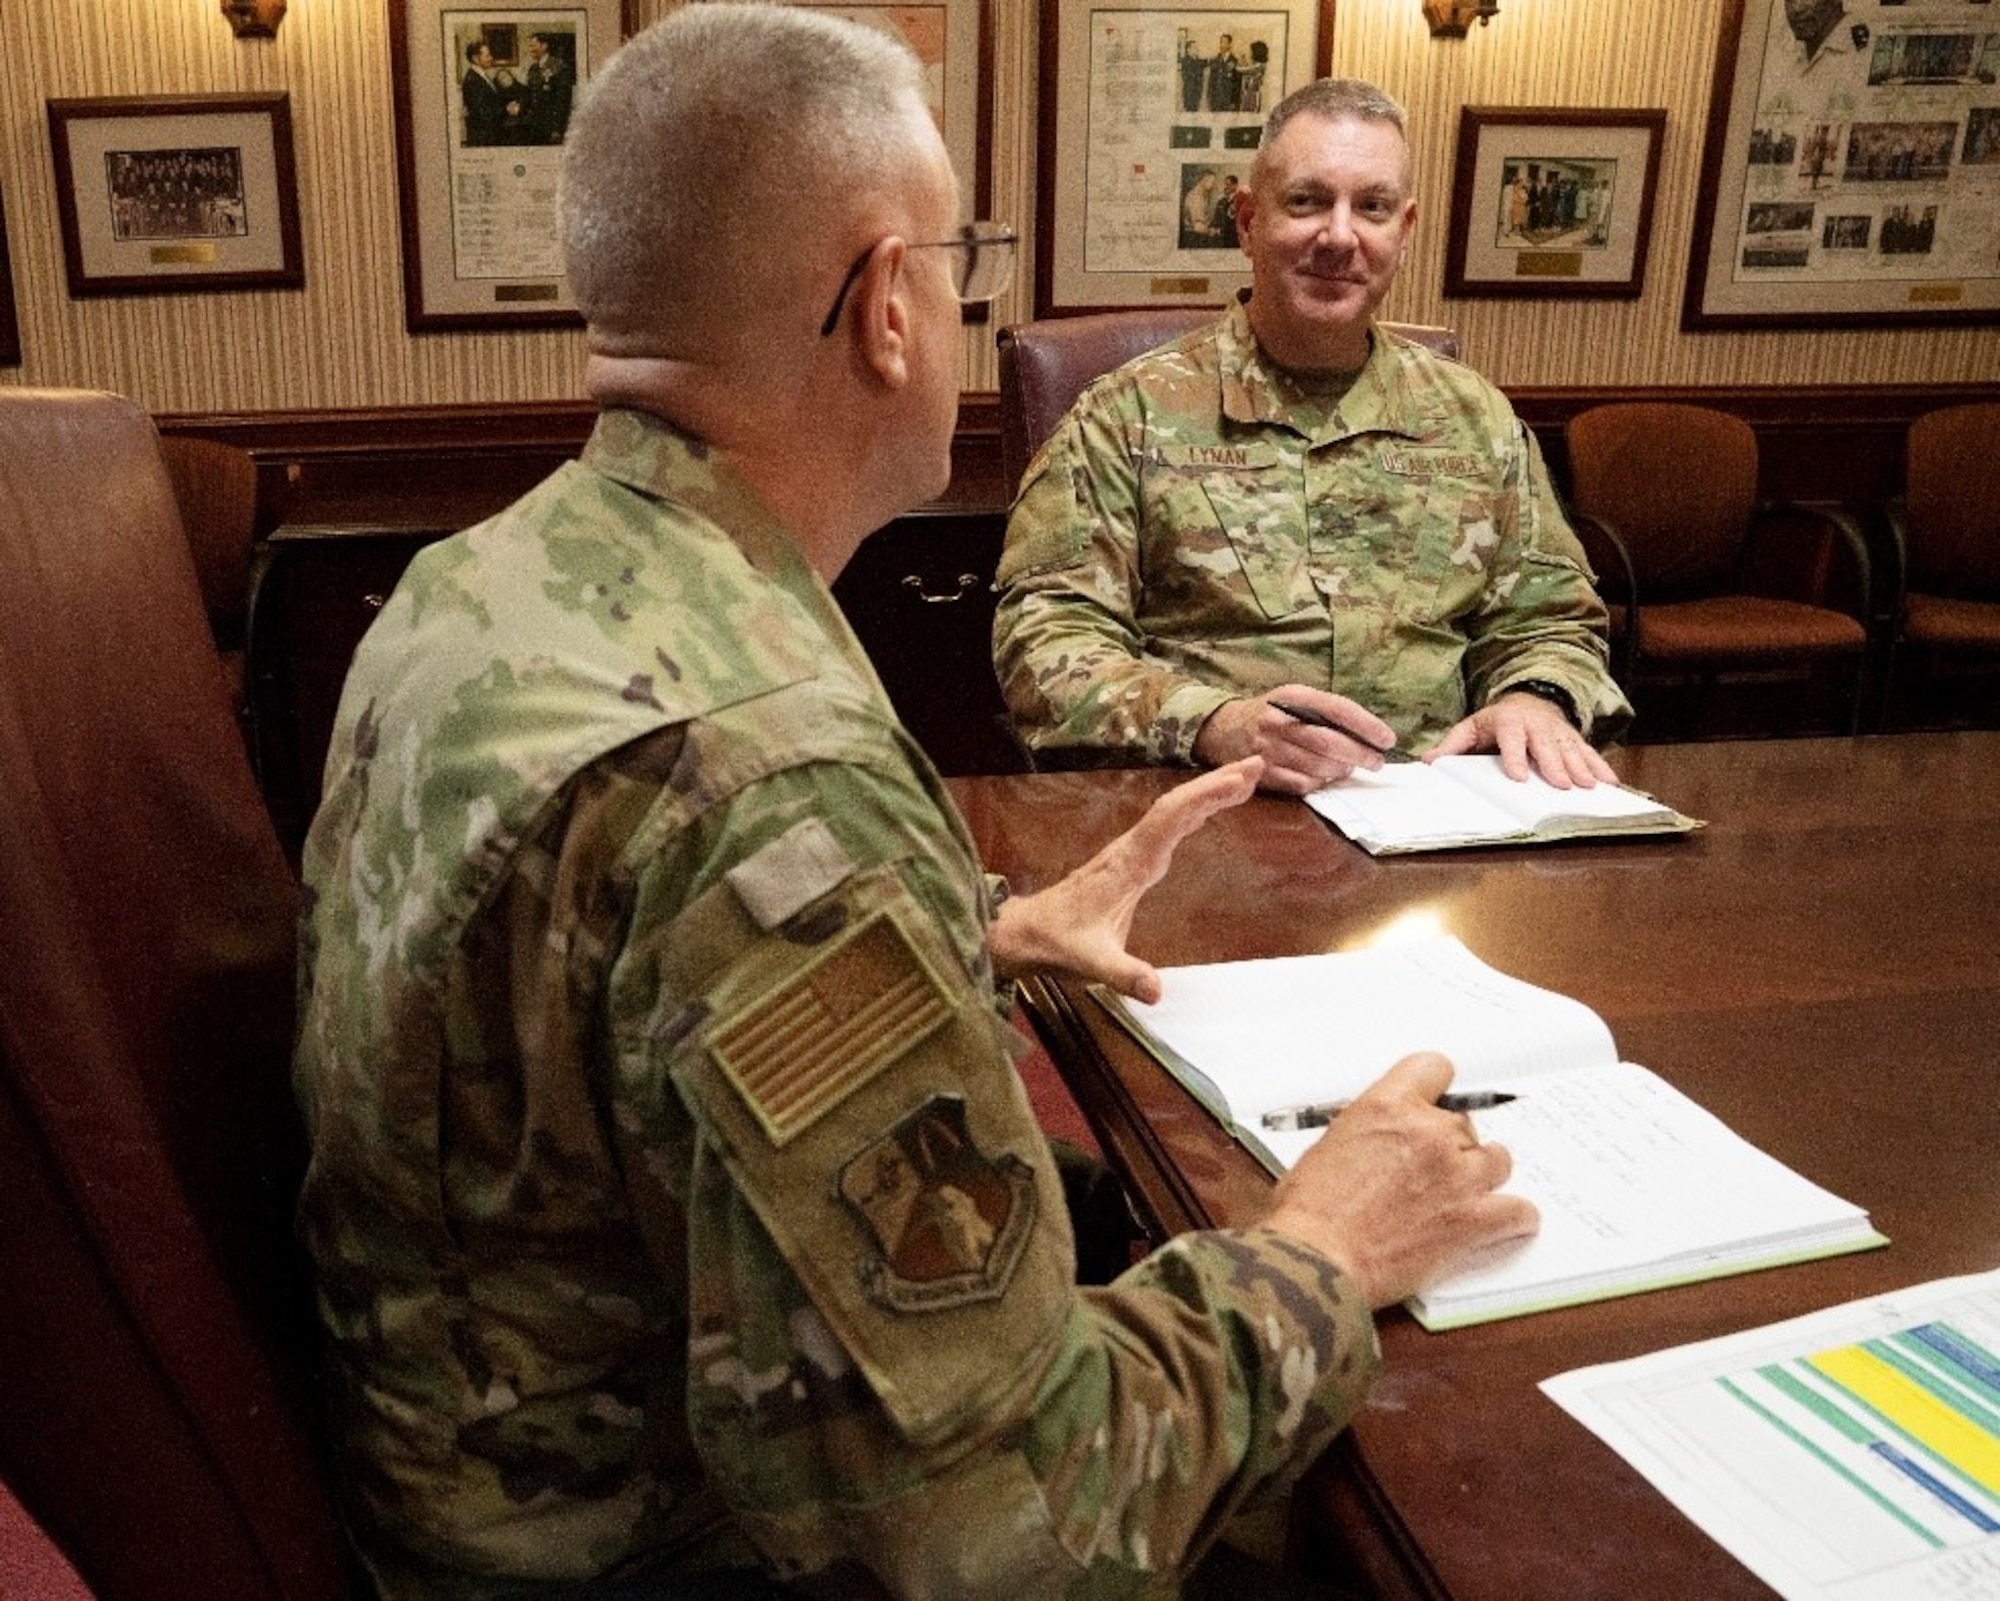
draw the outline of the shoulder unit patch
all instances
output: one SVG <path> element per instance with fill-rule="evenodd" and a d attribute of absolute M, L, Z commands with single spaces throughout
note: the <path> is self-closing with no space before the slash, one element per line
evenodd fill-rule
<path fill-rule="evenodd" d="M 967 1127 L 965 1101 L 957 1096 L 937 1094 L 841 1166 L 836 1185 L 840 1197 L 865 1221 L 881 1252 L 862 1267 L 863 1286 L 872 1300 L 891 1311 L 908 1312 L 942 1310 L 1001 1297 L 1032 1231 L 1037 1201 L 1032 1170 L 1015 1154 L 990 1157 L 977 1147 Z"/>

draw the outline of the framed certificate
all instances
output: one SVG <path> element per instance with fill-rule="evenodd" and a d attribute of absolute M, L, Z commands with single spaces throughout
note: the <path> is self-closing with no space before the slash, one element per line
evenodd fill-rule
<path fill-rule="evenodd" d="M 578 92 L 624 36 L 620 0 L 562 0 L 546 5 L 467 4 L 462 0 L 388 0 L 406 325 L 411 332 L 509 326 L 582 326 L 562 268 L 555 185 L 568 118 Z"/>
<path fill-rule="evenodd" d="M 1221 305 L 1251 278 L 1234 233 L 1233 195 L 1247 177 L 1267 113 L 1286 94 L 1329 70 L 1334 0 L 1275 0 L 1243 6 L 1206 0 L 1095 0 L 1089 5 L 1042 0 L 1042 85 L 1035 316 L 1144 305 Z"/>
<path fill-rule="evenodd" d="M 1681 325 L 1689 330 L 2000 321 L 2000 20 L 1986 0 L 1902 0 L 1872 5 L 1855 0 L 1725 0 Z"/>

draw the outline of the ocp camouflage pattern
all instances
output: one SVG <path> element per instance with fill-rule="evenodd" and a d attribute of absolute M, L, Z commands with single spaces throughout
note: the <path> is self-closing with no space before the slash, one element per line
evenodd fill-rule
<path fill-rule="evenodd" d="M 1553 496 L 1537 445 L 1499 391 L 1464 366 L 1376 326 L 1369 359 L 1350 385 L 1317 388 L 1263 359 L 1240 302 L 1217 321 L 1091 384 L 1030 465 L 1013 506 L 997 580 L 995 666 L 1015 727 L 1031 750 L 1101 753 L 1156 762 L 1191 762 L 1199 727 L 1226 700 L 1296 682 L 1349 696 L 1381 716 L 1417 751 L 1514 682 L 1540 678 L 1565 688 L 1594 740 L 1614 736 L 1631 711 L 1607 670 L 1606 617 L 1583 553 Z"/>
<path fill-rule="evenodd" d="M 1325 1259 L 1259 1229 L 1176 1240 L 1108 1289 L 1079 1291 L 1055 1163 L 1026 1103 L 984 942 L 989 888 L 938 778 L 900 726 L 826 589 L 747 489 L 697 443 L 636 412 L 610 411 L 583 454 L 502 515 L 421 553 L 358 651 L 337 721 L 323 806 L 311 832 L 296 1079 L 312 1140 L 301 1226 L 317 1262 L 345 1509 L 377 1591 L 393 1601 L 546 1596 L 583 1577 L 763 1562 L 806 1595 L 1084 1597 L 1165 1593 L 1235 1511 L 1312 1460 L 1358 1405 L 1377 1364 L 1369 1311 Z"/>

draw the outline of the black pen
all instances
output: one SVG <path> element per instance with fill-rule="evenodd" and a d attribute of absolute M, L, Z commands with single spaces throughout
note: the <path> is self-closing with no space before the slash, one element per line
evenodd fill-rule
<path fill-rule="evenodd" d="M 1277 1131 L 1286 1131 L 1324 1127 L 1351 1103 L 1344 1100 L 1273 1109 L 1263 1114 L 1261 1121 L 1264 1127 Z M 1517 1098 L 1514 1093 L 1481 1091 L 1443 1094 L 1434 1103 L 1442 1110 L 1461 1113 L 1486 1110 L 1512 1102 Z"/>
<path fill-rule="evenodd" d="M 1360 744 L 1390 762 L 1407 762 L 1415 759 L 1400 748 L 1378 746 L 1355 731 L 1325 715 L 1289 702 L 1273 699 L 1267 703 L 1285 715 L 1303 723 L 1338 733 Z"/>

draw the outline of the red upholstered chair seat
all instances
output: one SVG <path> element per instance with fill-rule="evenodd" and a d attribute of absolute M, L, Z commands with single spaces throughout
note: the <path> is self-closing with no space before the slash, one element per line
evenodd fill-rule
<path fill-rule="evenodd" d="M 1713 408 L 1673 403 L 1623 402 L 1586 408 L 1566 424 L 1574 521 L 1596 568 L 1612 615 L 1613 668 L 1638 711 L 1637 728 L 1648 729 L 1652 693 L 1667 678 L 1694 679 L 1703 701 L 1719 676 L 1732 670 L 1810 669 L 1828 661 L 1845 666 L 1845 722 L 1858 724 L 1867 652 L 1871 559 L 1858 525 L 1843 510 L 1814 506 L 1772 506 L 1759 503 L 1757 435 L 1743 419 Z M 1836 595 L 1835 574 L 1846 588 Z"/>
<path fill-rule="evenodd" d="M 2000 602 L 1913 593 L 1907 596 L 1903 616 L 1903 641 L 1937 649 L 2000 654 Z"/>
<path fill-rule="evenodd" d="M 1637 645 L 1644 658 L 1663 664 L 1713 664 L 1725 662 L 1749 666 L 1812 657 L 1835 659 L 1858 657 L 1867 644 L 1863 625 L 1851 616 L 1799 602 L 1760 596 L 1730 596 L 1645 606 L 1638 621 Z"/>
<path fill-rule="evenodd" d="M 1887 508 L 1887 517 L 1905 580 L 1882 695 L 1886 716 L 1895 724 L 2000 725 L 2000 402 L 1945 407 L 1922 415 L 1909 428 L 1904 501 Z"/>

